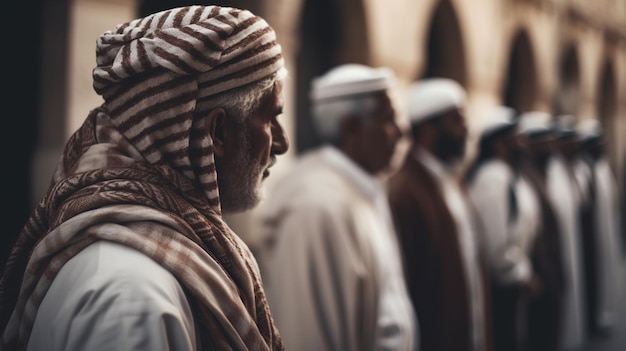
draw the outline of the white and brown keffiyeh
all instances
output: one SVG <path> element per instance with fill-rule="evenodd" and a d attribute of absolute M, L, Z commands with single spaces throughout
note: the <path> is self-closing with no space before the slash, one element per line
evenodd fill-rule
<path fill-rule="evenodd" d="M 181 283 L 192 305 L 204 348 L 224 350 L 279 350 L 284 348 L 273 321 L 264 295 L 256 262 L 246 246 L 222 220 L 211 137 L 204 131 L 203 113 L 213 96 L 272 75 L 283 67 L 283 59 L 273 31 L 264 20 L 245 10 L 213 6 L 191 6 L 162 12 L 121 25 L 99 37 L 97 44 L 97 65 L 93 73 L 95 90 L 104 97 L 104 104 L 91 112 L 81 127 L 69 140 L 56 171 L 50 188 L 19 235 L 0 282 L 0 349 L 12 350 L 25 348 L 39 305 L 52 281 L 65 262 L 85 247 L 98 240 L 108 240 L 123 244 L 146 254 L 171 272 Z"/>

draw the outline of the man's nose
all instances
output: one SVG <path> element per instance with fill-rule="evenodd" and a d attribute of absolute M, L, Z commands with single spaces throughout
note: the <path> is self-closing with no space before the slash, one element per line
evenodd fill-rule
<path fill-rule="evenodd" d="M 288 137 L 281 123 L 276 121 L 272 128 L 272 153 L 279 155 L 283 154 L 287 152 L 289 148 L 289 142 Z"/>

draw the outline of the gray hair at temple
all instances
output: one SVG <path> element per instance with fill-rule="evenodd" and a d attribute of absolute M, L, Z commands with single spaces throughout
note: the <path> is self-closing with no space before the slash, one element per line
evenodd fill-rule
<path fill-rule="evenodd" d="M 245 118 L 249 117 L 250 112 L 258 108 L 263 97 L 267 94 L 271 92 L 275 84 L 280 81 L 284 81 L 288 75 L 286 68 L 282 67 L 275 73 L 267 77 L 260 80 L 241 87 L 236 88 L 226 91 L 219 95 L 213 97 L 205 103 L 205 109 L 224 108 L 228 115 L 235 119 L 240 123 L 245 122 Z"/>
<path fill-rule="evenodd" d="M 341 124 L 344 119 L 351 115 L 357 116 L 367 120 L 372 117 L 372 113 L 376 107 L 376 100 L 373 94 L 391 88 L 395 83 L 395 75 L 389 68 L 374 68 L 359 64 L 345 64 L 336 67 L 312 81 L 310 97 L 312 102 L 312 115 L 315 128 L 322 142 L 334 144 L 339 144 Z"/>

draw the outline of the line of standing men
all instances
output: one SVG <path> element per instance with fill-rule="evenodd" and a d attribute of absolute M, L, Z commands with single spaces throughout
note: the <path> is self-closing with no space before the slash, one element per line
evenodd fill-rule
<path fill-rule="evenodd" d="M 270 307 L 287 348 L 302 350 L 577 350 L 584 346 L 587 334 L 609 328 L 618 286 L 614 282 L 620 266 L 619 253 L 605 242 L 617 239 L 617 199 L 597 194 L 613 187 L 610 170 L 599 147 L 593 159 L 592 145 L 601 146 L 602 134 L 597 124 L 581 123 L 579 130 L 540 111 L 517 115 L 513 109 L 503 106 L 495 108 L 480 131 L 477 155 L 466 171 L 462 167 L 468 135 L 465 119 L 466 91 L 454 80 L 438 78 L 421 80 L 408 87 L 406 107 L 410 145 L 401 166 L 393 164 L 394 151 L 402 133 L 390 97 L 395 76 L 390 70 L 346 63 L 335 68 L 313 81 L 311 95 L 313 119 L 324 144 L 303 156 L 265 202 L 262 236 L 254 250 L 261 268 Z M 567 170 L 565 154 L 589 172 L 587 178 Z M 597 251 L 583 250 L 582 237 L 594 242 Z M 588 179 L 586 191 L 595 195 L 579 193 L 577 180 Z M 587 291 L 596 289 L 605 295 L 589 298 Z M 581 217 L 590 228 L 583 235 Z"/>

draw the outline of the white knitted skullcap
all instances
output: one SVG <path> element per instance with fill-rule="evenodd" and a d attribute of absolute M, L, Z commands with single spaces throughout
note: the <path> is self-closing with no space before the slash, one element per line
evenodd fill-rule
<path fill-rule="evenodd" d="M 540 111 L 529 111 L 531 112 L 526 112 L 520 115 L 518 125 L 518 132 L 527 135 L 539 133 L 548 132 L 552 130 L 552 118 L 550 114 L 546 112 Z"/>
<path fill-rule="evenodd" d="M 320 77 L 313 79 L 311 86 L 310 99 L 316 101 L 375 92 L 389 89 L 395 85 L 395 75 L 391 69 L 385 67 L 377 68 L 373 68 L 365 65 L 349 63 L 338 66 L 332 69 Z"/>
<path fill-rule="evenodd" d="M 575 116 L 568 114 L 560 115 L 555 116 L 553 125 L 553 129 L 556 134 L 561 136 L 566 135 L 576 135 L 576 125 L 577 121 Z"/>
<path fill-rule="evenodd" d="M 441 113 L 452 109 L 464 107 L 466 100 L 466 93 L 463 87 L 454 80 L 445 78 L 432 78 L 418 81 L 412 84 L 408 89 L 408 107 L 407 111 L 409 120 L 414 124 L 420 123 Z"/>
<path fill-rule="evenodd" d="M 516 126 L 517 122 L 515 118 L 515 114 L 516 114 L 514 109 L 506 106 L 496 106 L 491 112 L 486 119 L 481 129 L 481 138 L 485 138 L 504 129 L 514 127 Z"/>
<path fill-rule="evenodd" d="M 584 141 L 601 137 L 603 133 L 603 129 L 601 123 L 596 119 L 587 118 L 589 119 L 584 119 L 577 124 L 576 129 L 580 139 Z"/>

